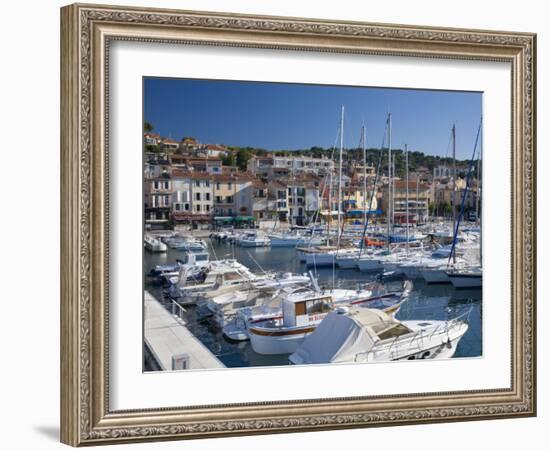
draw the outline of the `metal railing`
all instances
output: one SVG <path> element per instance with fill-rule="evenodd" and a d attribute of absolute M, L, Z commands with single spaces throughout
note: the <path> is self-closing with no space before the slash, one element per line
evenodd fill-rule
<path fill-rule="evenodd" d="M 170 298 L 172 315 L 178 318 L 179 320 L 183 321 L 184 319 L 184 314 L 186 313 L 186 309 L 173 299 Z"/>
<path fill-rule="evenodd" d="M 365 362 L 369 361 L 369 356 L 374 360 L 378 352 L 389 352 L 392 360 L 400 358 L 399 349 L 393 350 L 394 347 L 410 338 L 406 336 L 396 336 L 392 341 L 387 349 L 386 347 L 387 343 L 383 343 L 383 341 L 378 342 L 370 349 L 366 351 L 355 353 L 354 362 L 358 362 L 359 357 L 364 357 L 363 361 Z M 473 308 L 471 306 L 467 311 L 457 316 L 438 325 L 430 334 L 428 339 L 432 339 L 433 335 L 447 333 L 447 339 L 450 340 L 450 331 L 460 326 L 461 324 L 469 322 L 469 318 Z M 410 349 L 415 341 L 417 341 L 418 352 L 422 350 L 423 339 L 425 338 L 425 330 L 422 329 L 414 333 L 407 348 Z"/>

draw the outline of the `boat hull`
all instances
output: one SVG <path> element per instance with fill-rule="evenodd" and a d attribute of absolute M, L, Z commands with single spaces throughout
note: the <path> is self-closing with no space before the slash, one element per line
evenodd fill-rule
<path fill-rule="evenodd" d="M 303 342 L 307 336 L 314 331 L 314 327 L 310 327 L 300 332 L 292 332 L 291 334 L 277 335 L 266 335 L 258 334 L 258 330 L 254 328 L 249 329 L 249 335 L 252 348 L 256 353 L 265 355 L 286 354 L 294 353 Z"/>
<path fill-rule="evenodd" d="M 245 247 L 262 247 L 269 246 L 269 241 L 254 241 L 240 240 L 236 242 L 238 246 Z"/>
<path fill-rule="evenodd" d="M 307 266 L 314 266 L 318 267 L 323 266 L 332 266 L 335 261 L 335 255 L 330 253 L 310 253 L 306 254 L 305 261 Z"/>
<path fill-rule="evenodd" d="M 455 288 L 459 289 L 478 288 L 482 287 L 482 274 L 448 274 L 448 277 Z"/>
<path fill-rule="evenodd" d="M 303 239 L 294 239 L 274 238 L 273 237 L 269 240 L 271 241 L 271 246 L 274 247 L 287 247 L 291 248 L 300 245 L 304 244 L 304 243 Z"/>
<path fill-rule="evenodd" d="M 384 268 L 380 260 L 372 259 L 360 259 L 356 262 L 358 269 L 362 272 L 371 272 L 382 271 Z"/>
<path fill-rule="evenodd" d="M 432 270 L 428 269 L 422 269 L 421 274 L 423 278 L 427 284 L 447 284 L 451 282 L 449 278 L 444 270 L 436 269 Z"/>
<path fill-rule="evenodd" d="M 357 256 L 349 256 L 351 257 L 346 257 L 336 258 L 336 262 L 337 266 L 341 269 L 356 269 L 357 267 Z"/>

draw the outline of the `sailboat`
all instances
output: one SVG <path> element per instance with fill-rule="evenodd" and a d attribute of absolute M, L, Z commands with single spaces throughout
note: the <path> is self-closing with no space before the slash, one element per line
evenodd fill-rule
<path fill-rule="evenodd" d="M 479 264 L 473 264 L 469 266 L 447 270 L 446 274 L 455 288 L 482 288 L 482 268 L 481 264 L 482 246 L 480 242 L 480 260 Z M 469 187 L 474 165 L 475 156 L 478 143 L 479 142 L 482 128 L 482 120 L 480 120 L 471 161 L 466 179 L 466 185 L 463 193 L 460 213 L 456 221 L 453 238 L 451 255 L 455 255 L 458 233 L 461 219 L 464 217 L 464 208 L 466 196 Z M 450 255 L 449 262 L 452 259 Z M 482 147 L 480 146 L 480 152 Z"/>
<path fill-rule="evenodd" d="M 391 213 L 390 209 L 391 201 L 391 181 L 392 177 L 391 170 L 392 125 L 392 116 L 389 112 L 386 122 L 386 128 L 388 140 L 388 193 L 387 222 L 387 249 L 383 249 L 372 250 L 365 252 L 363 251 L 364 241 L 367 232 L 368 220 L 365 223 L 365 227 L 363 233 L 363 240 L 361 243 L 361 250 L 356 261 L 356 267 L 362 272 L 375 272 L 384 270 L 383 260 L 391 254 L 390 243 L 390 233 Z M 381 148 L 377 172 L 371 197 L 371 204 L 373 200 L 379 173 L 382 163 L 382 148 L 385 146 L 383 141 Z"/>
<path fill-rule="evenodd" d="M 328 240 L 326 246 L 319 246 L 315 248 L 301 249 L 303 259 L 308 266 L 313 266 L 317 267 L 326 266 L 331 266 L 335 265 L 335 259 L 340 248 L 353 248 L 353 244 L 344 242 L 342 238 L 343 222 L 343 210 L 342 206 L 343 202 L 342 191 L 343 148 L 344 144 L 344 108 L 343 104 L 341 108 L 340 131 L 339 166 L 338 195 L 338 206 L 337 210 L 338 216 L 337 220 L 336 241 L 335 246 L 328 245 Z M 331 201 L 332 181 L 329 186 L 329 221 L 332 215 L 332 206 Z M 326 231 L 330 236 L 330 228 Z"/>

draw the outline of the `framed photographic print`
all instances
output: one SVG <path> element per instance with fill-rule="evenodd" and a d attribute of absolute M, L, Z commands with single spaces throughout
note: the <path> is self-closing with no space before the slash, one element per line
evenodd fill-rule
<path fill-rule="evenodd" d="M 532 416 L 536 414 L 535 281 L 536 36 L 529 33 L 457 29 L 76 4 L 61 9 L 62 321 L 62 441 L 73 446 L 114 443 Z"/>

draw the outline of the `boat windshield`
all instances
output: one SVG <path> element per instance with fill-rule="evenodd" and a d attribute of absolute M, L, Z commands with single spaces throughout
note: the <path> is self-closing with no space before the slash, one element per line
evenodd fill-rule
<path fill-rule="evenodd" d="M 378 337 L 382 340 L 390 339 L 408 334 L 412 332 L 409 328 L 404 325 L 400 323 L 395 323 L 391 324 L 385 323 L 380 323 L 372 326 Z"/>
<path fill-rule="evenodd" d="M 237 272 L 228 272 L 224 274 L 224 280 L 226 281 L 230 281 L 239 280 L 243 278 L 241 274 Z"/>
<path fill-rule="evenodd" d="M 325 299 L 315 299 L 306 302 L 306 313 L 309 314 L 315 314 L 328 312 L 331 310 L 330 305 Z"/>

